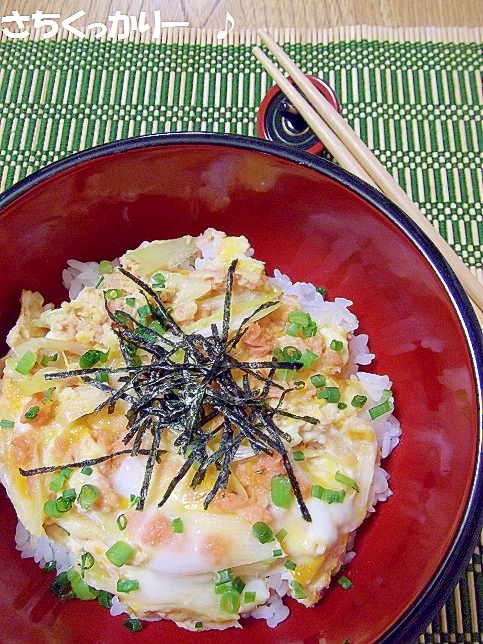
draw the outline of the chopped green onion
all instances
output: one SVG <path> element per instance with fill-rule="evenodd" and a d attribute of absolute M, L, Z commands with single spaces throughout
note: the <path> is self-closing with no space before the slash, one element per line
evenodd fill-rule
<path fill-rule="evenodd" d="M 89 509 L 99 496 L 99 490 L 94 486 L 90 484 L 84 484 L 79 492 L 78 501 L 81 508 L 85 510 Z"/>
<path fill-rule="evenodd" d="M 218 595 L 224 594 L 227 590 L 232 589 L 232 584 L 230 581 L 225 583 L 219 584 L 215 584 L 214 592 Z"/>
<path fill-rule="evenodd" d="M 278 557 L 282 556 L 283 553 L 282 549 L 275 549 L 274 551 L 273 549 L 272 556 L 274 557 Z"/>
<path fill-rule="evenodd" d="M 127 593 L 134 591 L 139 589 L 139 580 L 122 579 L 118 579 L 116 588 L 118 592 Z"/>
<path fill-rule="evenodd" d="M 215 594 L 223 594 L 228 591 L 233 589 L 239 594 L 244 590 L 245 584 L 240 577 L 234 577 L 233 579 L 224 583 L 219 584 L 215 584 Z"/>
<path fill-rule="evenodd" d="M 305 455 L 303 451 L 300 451 L 298 450 L 293 452 L 293 457 L 295 461 L 304 461 L 305 459 Z"/>
<path fill-rule="evenodd" d="M 45 514 L 50 517 L 54 518 L 58 518 L 62 517 L 63 513 L 63 512 L 59 511 L 57 507 L 57 503 L 55 499 L 50 499 L 44 503 L 43 509 Z"/>
<path fill-rule="evenodd" d="M 56 570 L 56 561 L 50 561 L 46 563 L 43 568 L 44 572 L 52 572 Z"/>
<path fill-rule="evenodd" d="M 0 421 L 0 428 L 7 429 L 13 429 L 15 424 L 14 421 L 12 421 L 7 419 L 3 419 L 1 420 Z"/>
<path fill-rule="evenodd" d="M 184 527 L 182 519 L 178 517 L 178 518 L 173 519 L 171 522 L 172 528 L 174 533 L 180 534 L 184 532 Z"/>
<path fill-rule="evenodd" d="M 229 568 L 218 571 L 215 571 L 213 575 L 213 579 L 215 586 L 221 585 L 231 581 L 235 578 L 233 571 Z"/>
<path fill-rule="evenodd" d="M 104 280 L 105 279 L 104 275 L 101 275 L 98 281 L 95 286 L 96 289 L 100 287 L 100 286 Z"/>
<path fill-rule="evenodd" d="M 113 266 L 111 261 L 107 260 L 101 260 L 99 263 L 98 269 L 100 274 L 102 275 L 104 274 L 108 274 L 113 272 Z"/>
<path fill-rule="evenodd" d="M 311 384 L 312 383 L 316 388 L 320 388 L 325 387 L 326 383 L 326 378 L 324 375 L 320 374 L 315 374 L 310 377 Z"/>
<path fill-rule="evenodd" d="M 165 278 L 162 274 L 158 273 L 152 276 L 152 280 L 153 280 L 155 286 L 159 288 L 164 288 L 166 283 Z"/>
<path fill-rule="evenodd" d="M 311 351 L 307 349 L 304 353 L 300 358 L 300 360 L 305 368 L 310 368 L 314 362 L 316 362 L 318 358 L 318 355 Z"/>
<path fill-rule="evenodd" d="M 287 560 L 284 564 L 285 567 L 290 570 L 295 570 L 296 566 L 295 562 L 294 562 L 291 560 Z"/>
<path fill-rule="evenodd" d="M 45 514 L 53 518 L 59 518 L 66 512 L 70 510 L 76 497 L 76 491 L 72 488 L 68 488 L 62 492 L 62 495 L 56 499 L 52 499 L 45 502 L 44 509 Z M 55 474 L 50 484 L 55 488 L 60 484 L 60 487 L 56 490 L 51 491 L 59 491 L 63 484 L 65 477 L 59 478 Z M 58 473 L 60 477 L 63 474 Z"/>
<path fill-rule="evenodd" d="M 76 497 L 76 493 L 74 489 L 72 488 L 66 488 L 62 493 L 62 497 L 69 501 L 73 503 L 75 501 Z"/>
<path fill-rule="evenodd" d="M 93 555 L 89 552 L 86 552 L 82 554 L 81 559 L 81 576 L 83 579 L 85 570 L 92 568 L 95 562 Z"/>
<path fill-rule="evenodd" d="M 352 478 L 346 475 L 344 475 L 341 471 L 337 471 L 335 475 L 335 480 L 344 485 L 355 490 L 357 492 L 361 491 L 360 490 L 359 486 L 356 481 Z"/>
<path fill-rule="evenodd" d="M 136 330 L 136 334 L 143 338 L 143 339 L 150 340 L 151 336 L 145 327 L 148 326 L 148 318 L 144 318 L 140 321 L 142 326 L 139 326 Z"/>
<path fill-rule="evenodd" d="M 341 576 L 338 580 L 339 585 L 346 590 L 350 589 L 352 586 L 353 585 L 351 581 L 345 576 Z"/>
<path fill-rule="evenodd" d="M 166 330 L 161 323 L 157 320 L 153 320 L 148 326 L 148 328 L 154 331 L 160 335 L 164 335 L 166 332 Z"/>
<path fill-rule="evenodd" d="M 97 382 L 105 383 L 109 382 L 109 377 L 107 372 L 99 372 L 95 374 L 95 378 Z"/>
<path fill-rule="evenodd" d="M 369 409 L 369 413 L 372 421 L 388 412 L 393 411 L 393 406 L 390 400 L 386 399 L 386 400 L 376 406 Z"/>
<path fill-rule="evenodd" d="M 72 591 L 75 597 L 82 600 L 89 600 L 97 598 L 97 591 L 92 588 L 86 584 L 79 573 L 73 568 L 72 568 L 67 571 L 67 578 L 71 585 Z"/>
<path fill-rule="evenodd" d="M 335 339 L 331 341 L 330 345 L 330 349 L 335 350 L 333 351 L 339 352 L 343 350 L 344 344 L 342 341 Z"/>
<path fill-rule="evenodd" d="M 195 629 L 199 629 L 203 628 L 203 623 L 200 621 L 196 621 L 194 625 Z"/>
<path fill-rule="evenodd" d="M 136 301 L 134 297 L 126 297 L 126 304 L 131 307 L 135 306 L 136 302 Z"/>
<path fill-rule="evenodd" d="M 325 488 L 319 485 L 313 485 L 311 489 L 311 496 L 317 498 L 330 504 L 333 503 L 343 503 L 345 496 L 345 490 L 334 490 Z"/>
<path fill-rule="evenodd" d="M 142 363 L 142 361 L 136 350 L 133 346 L 128 345 L 127 350 L 132 367 L 133 366 L 140 366 Z"/>
<path fill-rule="evenodd" d="M 136 506 L 139 500 L 139 496 L 132 494 L 130 494 L 130 498 L 129 505 L 131 506 Z"/>
<path fill-rule="evenodd" d="M 76 491 L 72 488 L 68 488 L 62 492 L 62 495 L 56 499 L 56 507 L 59 512 L 63 513 L 68 512 L 71 508 L 76 497 Z"/>
<path fill-rule="evenodd" d="M 70 586 L 70 581 L 68 577 L 68 571 L 65 571 L 56 576 L 50 587 L 51 592 L 58 598 L 65 600 L 74 597 L 74 593 L 70 590 L 68 592 L 67 588 Z"/>
<path fill-rule="evenodd" d="M 315 321 L 311 320 L 309 324 L 306 326 L 302 328 L 302 333 L 303 337 L 307 338 L 315 335 L 317 331 L 317 325 Z"/>
<path fill-rule="evenodd" d="M 114 300 L 119 298 L 123 296 L 124 292 L 120 289 L 111 288 L 103 292 L 107 300 Z"/>
<path fill-rule="evenodd" d="M 127 519 L 125 515 L 126 514 L 120 514 L 117 518 L 116 522 L 119 529 L 119 530 L 123 531 L 127 526 Z"/>
<path fill-rule="evenodd" d="M 232 586 L 240 595 L 243 590 L 245 586 L 245 582 L 239 577 L 235 577 L 232 582 Z"/>
<path fill-rule="evenodd" d="M 298 348 L 291 345 L 288 345 L 282 349 L 282 357 L 283 361 L 290 362 L 296 362 L 301 358 L 302 354 Z"/>
<path fill-rule="evenodd" d="M 324 493 L 325 488 L 317 484 L 313 484 L 311 488 L 311 496 L 316 498 L 321 499 Z"/>
<path fill-rule="evenodd" d="M 57 472 L 53 474 L 51 481 L 49 485 L 49 490 L 55 492 L 59 492 L 64 484 L 66 479 L 65 478 L 62 474 L 61 472 Z"/>
<path fill-rule="evenodd" d="M 86 466 L 81 469 L 81 474 L 83 474 L 89 476 L 91 475 L 93 471 L 92 467 L 88 466 Z"/>
<path fill-rule="evenodd" d="M 42 400 L 42 404 L 47 404 L 47 402 L 52 402 L 52 395 L 55 389 L 55 387 L 51 387 L 46 390 L 44 394 L 44 398 Z"/>
<path fill-rule="evenodd" d="M 141 621 L 136 618 L 133 618 L 129 617 L 123 620 L 125 621 L 123 622 L 124 626 L 129 632 L 133 633 L 138 632 L 142 630 L 142 625 Z"/>
<path fill-rule="evenodd" d="M 291 345 L 286 345 L 283 349 L 277 348 L 274 349 L 273 354 L 277 361 L 288 363 L 297 363 L 303 360 L 302 352 L 298 348 Z M 278 369 L 275 376 L 280 380 L 287 381 L 293 377 L 294 369 Z M 306 355 L 304 359 L 308 360 L 308 355 Z M 305 353 L 311 354 L 312 352 L 306 352 Z M 303 362 L 301 366 L 304 366 Z"/>
<path fill-rule="evenodd" d="M 279 542 L 280 543 L 284 540 L 288 533 L 286 529 L 282 528 L 277 532 L 277 533 L 275 536 L 276 538 Z"/>
<path fill-rule="evenodd" d="M 338 404 L 338 408 L 339 410 L 343 410 L 347 408 L 347 404 L 344 402 L 339 402 Z"/>
<path fill-rule="evenodd" d="M 298 324 L 293 323 L 288 326 L 286 330 L 286 334 L 293 337 L 297 337 L 301 328 L 302 327 Z"/>
<path fill-rule="evenodd" d="M 20 359 L 14 370 L 23 375 L 27 375 L 31 370 L 34 366 L 37 360 L 37 355 L 33 352 L 31 350 L 27 350 Z"/>
<path fill-rule="evenodd" d="M 53 474 L 51 481 L 49 485 L 49 490 L 55 492 L 59 492 L 63 486 L 65 482 L 65 478 L 62 474 L 61 472 L 57 472 Z"/>
<path fill-rule="evenodd" d="M 288 315 L 288 321 L 291 323 L 297 324 L 303 327 L 308 325 L 310 321 L 310 315 L 300 310 L 292 310 Z"/>
<path fill-rule="evenodd" d="M 322 286 L 318 286 L 317 288 L 316 286 L 316 291 L 323 296 L 325 296 L 326 292 L 326 288 Z"/>
<path fill-rule="evenodd" d="M 356 408 L 362 408 L 365 404 L 367 401 L 367 396 L 363 395 L 356 395 L 352 398 L 351 403 L 351 405 Z"/>
<path fill-rule="evenodd" d="M 152 311 L 150 306 L 147 304 L 142 306 L 137 309 L 137 312 L 142 323 L 145 324 L 148 317 L 152 315 Z"/>
<path fill-rule="evenodd" d="M 300 583 L 292 579 L 291 584 L 290 584 L 294 592 L 294 597 L 297 599 L 303 599 L 307 596 L 305 591 Z"/>
<path fill-rule="evenodd" d="M 99 590 L 98 592 L 98 596 L 97 598 L 100 605 L 104 608 L 109 609 L 111 608 L 113 595 L 107 591 L 103 590 Z"/>
<path fill-rule="evenodd" d="M 326 399 L 330 403 L 335 403 L 339 402 L 340 398 L 340 392 L 339 388 L 330 386 L 316 393 L 316 397 L 319 399 Z"/>
<path fill-rule="evenodd" d="M 108 357 L 109 351 L 105 352 L 95 349 L 91 349 L 93 350 L 89 350 L 80 356 L 79 361 L 79 367 L 82 369 L 87 369 L 91 368 L 98 363 L 105 363 Z"/>
<path fill-rule="evenodd" d="M 289 313 L 288 318 L 289 325 L 286 331 L 287 335 L 294 337 L 298 336 L 301 332 L 303 337 L 312 337 L 317 332 L 317 324 L 311 318 L 309 314 L 299 310 L 294 310 Z"/>
<path fill-rule="evenodd" d="M 255 537 L 262 543 L 268 543 L 274 540 L 274 536 L 272 531 L 270 527 L 265 523 L 260 521 L 255 523 L 252 527 L 252 531 Z"/>
<path fill-rule="evenodd" d="M 224 593 L 220 596 L 219 605 L 221 610 L 225 612 L 231 614 L 237 614 L 240 607 L 240 594 L 234 589 L 229 589 Z"/>
<path fill-rule="evenodd" d="M 271 482 L 271 499 L 274 505 L 281 508 L 288 509 L 290 508 L 292 500 L 292 487 L 289 477 L 282 475 L 277 475 L 272 477 Z"/>
<path fill-rule="evenodd" d="M 33 420 L 36 417 L 40 410 L 39 406 L 32 406 L 26 411 L 24 415 L 25 419 L 29 420 Z"/>
<path fill-rule="evenodd" d="M 51 362 L 56 362 L 58 358 L 58 354 L 56 353 L 52 355 L 50 355 L 44 354 L 41 359 L 40 363 L 42 367 L 46 367 Z"/>
<path fill-rule="evenodd" d="M 129 561 L 132 557 L 134 553 L 134 549 L 130 545 L 124 541 L 120 540 L 113 544 L 106 552 L 106 557 L 114 566 L 121 567 Z"/>
<path fill-rule="evenodd" d="M 245 604 L 254 603 L 256 600 L 256 592 L 252 591 L 246 591 L 244 594 L 244 602 Z"/>
<path fill-rule="evenodd" d="M 69 467 L 64 467 L 60 472 L 63 477 L 67 480 L 70 478 L 73 472 L 73 469 Z"/>

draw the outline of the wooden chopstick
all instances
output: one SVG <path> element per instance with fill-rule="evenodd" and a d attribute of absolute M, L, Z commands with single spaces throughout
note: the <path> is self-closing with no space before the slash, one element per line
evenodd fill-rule
<path fill-rule="evenodd" d="M 304 98 L 290 82 L 269 59 L 260 48 L 254 47 L 253 52 L 291 103 L 304 118 L 307 124 L 331 153 L 338 161 L 341 166 L 355 174 L 376 188 L 377 186 L 373 180 L 360 164 L 352 153 L 340 140 L 330 127 L 322 120 L 317 112 Z"/>
<path fill-rule="evenodd" d="M 363 179 L 374 186 L 379 187 L 382 192 L 402 209 L 436 246 L 454 271 L 471 300 L 479 321 L 483 325 L 483 286 L 461 259 L 371 151 L 339 113 L 317 89 L 277 43 L 263 30 L 258 30 L 259 36 L 268 49 L 303 93 L 306 100 L 262 51 L 258 46 L 253 51 L 259 61 L 315 133 L 342 167 Z"/>

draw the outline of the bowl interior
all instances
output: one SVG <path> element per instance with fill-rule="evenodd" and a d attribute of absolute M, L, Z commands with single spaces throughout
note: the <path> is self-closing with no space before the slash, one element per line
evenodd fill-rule
<path fill-rule="evenodd" d="M 326 286 L 329 299 L 339 296 L 353 300 L 353 308 L 377 358 L 368 370 L 389 375 L 394 384 L 397 414 L 403 429 L 401 444 L 386 462 L 394 494 L 361 529 L 354 544 L 358 554 L 347 571 L 354 585 L 348 592 L 336 585 L 316 608 L 308 610 L 289 602 L 292 616 L 273 631 L 257 620 L 246 620 L 244 631 L 230 631 L 230 641 L 316 642 L 325 637 L 327 642 L 370 642 L 382 637 L 418 600 L 452 547 L 468 502 L 476 462 L 479 416 L 475 371 L 466 336 L 450 296 L 428 260 L 406 232 L 342 179 L 338 180 L 330 166 L 293 163 L 262 146 L 226 145 L 219 141 L 178 141 L 134 146 L 112 154 L 95 156 L 48 176 L 0 209 L 0 327 L 2 340 L 16 319 L 21 288 L 38 290 L 58 304 L 65 296 L 60 274 L 69 258 L 85 260 L 111 259 L 144 240 L 198 234 L 210 226 L 248 238 L 270 273 L 276 267 L 294 279 Z M 6 641 L 38 642 L 67 641 L 99 642 L 118 642 L 129 637 L 120 618 L 112 619 L 105 609 L 78 601 L 60 604 L 48 594 L 49 577 L 31 561 L 22 561 L 14 548 L 14 513 L 3 491 L 0 500 L 2 516 L 0 581 L 9 590 L 0 597 Z M 222 642 L 227 634 L 181 632 L 171 623 L 150 624 L 136 636 L 140 643 L 162 635 L 166 641 Z"/>

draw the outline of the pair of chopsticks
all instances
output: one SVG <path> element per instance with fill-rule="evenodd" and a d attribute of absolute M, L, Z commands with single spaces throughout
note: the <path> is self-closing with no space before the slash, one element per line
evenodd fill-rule
<path fill-rule="evenodd" d="M 298 90 L 258 46 L 254 47 L 253 52 L 262 65 L 288 99 L 338 163 L 344 168 L 380 190 L 406 213 L 410 218 L 426 235 L 440 251 L 459 279 L 471 301 L 479 321 L 483 326 L 483 286 L 421 211 L 340 114 L 297 66 L 277 43 L 263 30 L 259 30 L 259 37 L 281 66 L 290 76 L 303 95 Z"/>

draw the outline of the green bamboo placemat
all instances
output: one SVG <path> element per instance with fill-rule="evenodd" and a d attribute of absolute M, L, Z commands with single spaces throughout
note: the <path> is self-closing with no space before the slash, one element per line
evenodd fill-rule
<path fill-rule="evenodd" d="M 272 83 L 250 51 L 257 37 L 253 32 L 234 33 L 222 43 L 213 34 L 197 30 L 182 30 L 164 35 L 160 42 L 80 39 L 69 36 L 43 41 L 38 33 L 24 40 L 0 40 L 0 192 L 34 171 L 55 160 L 94 145 L 138 134 L 187 130 L 255 134 L 258 105 Z M 361 28 L 274 33 L 287 52 L 303 70 L 327 80 L 334 87 L 342 104 L 342 113 L 482 282 L 483 213 L 482 50 L 483 30 L 396 30 Z M 475 643 L 483 641 L 483 583 L 480 545 L 476 548 L 465 573 L 444 607 L 419 639 L 419 643 Z"/>

